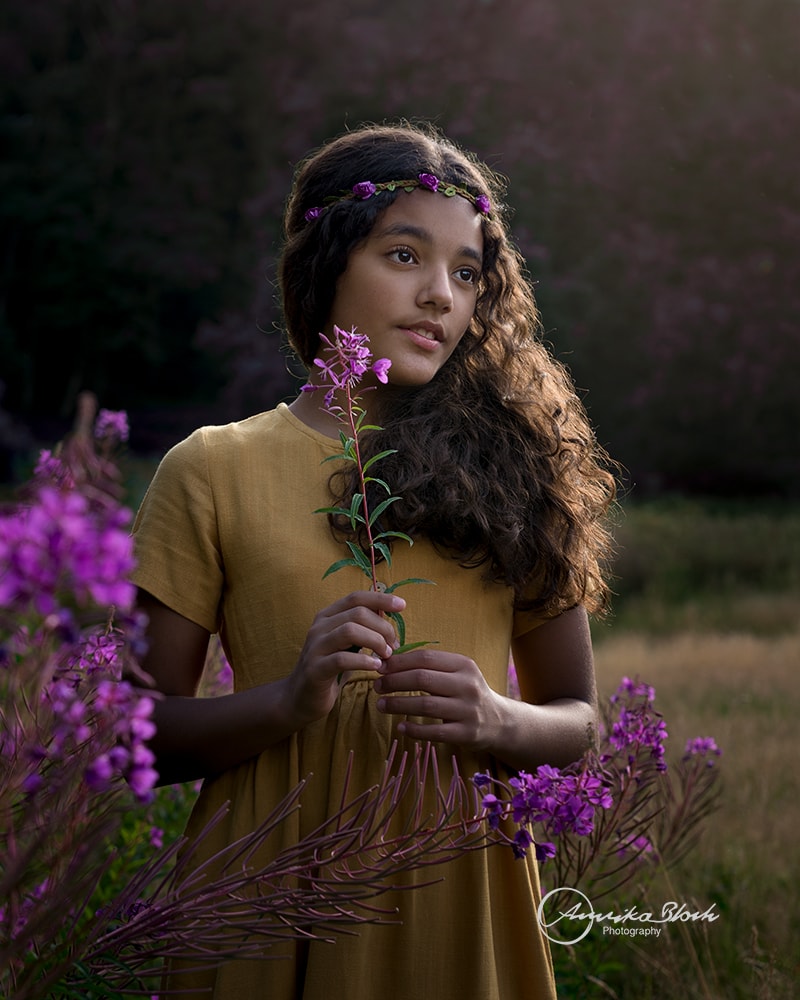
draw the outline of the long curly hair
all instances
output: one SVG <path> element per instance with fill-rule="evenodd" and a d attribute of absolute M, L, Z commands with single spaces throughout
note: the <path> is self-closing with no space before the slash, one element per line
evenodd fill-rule
<path fill-rule="evenodd" d="M 484 255 L 475 311 L 467 331 L 447 363 L 427 385 L 393 392 L 378 414 L 384 429 L 363 436 L 362 451 L 367 456 L 392 448 L 396 453 L 381 460 L 381 476 L 403 500 L 387 507 L 382 527 L 426 537 L 465 566 L 483 567 L 487 578 L 513 587 L 516 607 L 550 616 L 581 603 L 594 613 L 603 610 L 609 600 L 605 569 L 612 549 L 607 515 L 615 495 L 613 464 L 598 443 L 568 373 L 542 344 L 540 319 L 523 261 L 509 239 L 504 181 L 500 176 L 429 125 L 367 125 L 332 140 L 299 164 L 285 214 L 285 243 L 279 264 L 279 282 L 289 342 L 306 367 L 311 365 L 319 347 L 319 334 L 335 317 L 330 316 L 338 278 L 344 273 L 351 252 L 367 238 L 379 216 L 402 193 L 383 190 L 365 201 L 347 199 L 330 204 L 318 218 L 307 221 L 304 213 L 366 180 L 375 184 L 428 174 L 491 200 L 491 215 L 482 218 Z M 356 474 L 346 468 L 330 477 L 335 500 L 347 507 L 357 485 Z M 350 526 L 332 521 L 333 531 L 346 536 Z"/>

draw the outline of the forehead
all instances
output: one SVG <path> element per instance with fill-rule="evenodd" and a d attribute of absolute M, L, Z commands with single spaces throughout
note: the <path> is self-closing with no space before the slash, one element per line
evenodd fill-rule
<path fill-rule="evenodd" d="M 445 252 L 481 258 L 483 253 L 483 231 L 481 217 L 472 204 L 458 195 L 450 197 L 431 191 L 417 189 L 410 193 L 400 192 L 395 201 L 378 217 L 369 238 L 379 240 L 408 235 L 422 240 Z"/>

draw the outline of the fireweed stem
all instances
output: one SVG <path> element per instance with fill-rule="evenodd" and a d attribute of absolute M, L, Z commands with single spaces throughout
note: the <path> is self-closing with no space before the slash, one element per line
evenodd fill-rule
<path fill-rule="evenodd" d="M 367 539 L 371 571 L 372 591 L 378 591 L 379 587 L 377 579 L 377 574 L 374 542 L 371 527 L 367 497 L 365 476 L 361 457 L 359 435 L 356 425 L 354 401 L 351 392 L 350 384 L 346 382 L 345 386 L 348 422 L 353 442 L 362 498 L 362 508 L 365 525 L 365 531 Z"/>

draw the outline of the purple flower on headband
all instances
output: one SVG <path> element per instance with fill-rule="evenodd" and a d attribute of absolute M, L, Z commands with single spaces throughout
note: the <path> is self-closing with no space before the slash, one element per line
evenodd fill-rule
<path fill-rule="evenodd" d="M 427 173 L 422 173 L 417 176 L 421 187 L 425 188 L 433 192 L 437 192 L 440 181 L 435 175 Z"/>
<path fill-rule="evenodd" d="M 371 181 L 364 181 L 354 185 L 352 189 L 354 195 L 362 200 L 366 200 L 376 193 L 376 187 Z"/>
<path fill-rule="evenodd" d="M 323 209 L 320 207 L 313 207 L 308 209 L 305 213 L 304 217 L 306 221 L 311 221 L 319 217 Z"/>
<path fill-rule="evenodd" d="M 485 194 L 481 194 L 476 198 L 475 203 L 477 209 L 484 215 L 488 215 L 491 210 L 491 203 L 489 199 Z"/>

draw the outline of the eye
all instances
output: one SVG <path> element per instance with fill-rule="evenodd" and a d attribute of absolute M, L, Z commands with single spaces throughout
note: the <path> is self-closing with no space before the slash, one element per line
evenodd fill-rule
<path fill-rule="evenodd" d="M 476 284 L 479 276 L 477 270 L 471 267 L 461 267 L 456 272 L 456 274 L 460 280 L 470 284 Z"/>
<path fill-rule="evenodd" d="M 388 257 L 400 264 L 407 264 L 414 263 L 415 259 L 416 259 L 413 251 L 407 247 L 397 247 L 389 252 Z"/>

